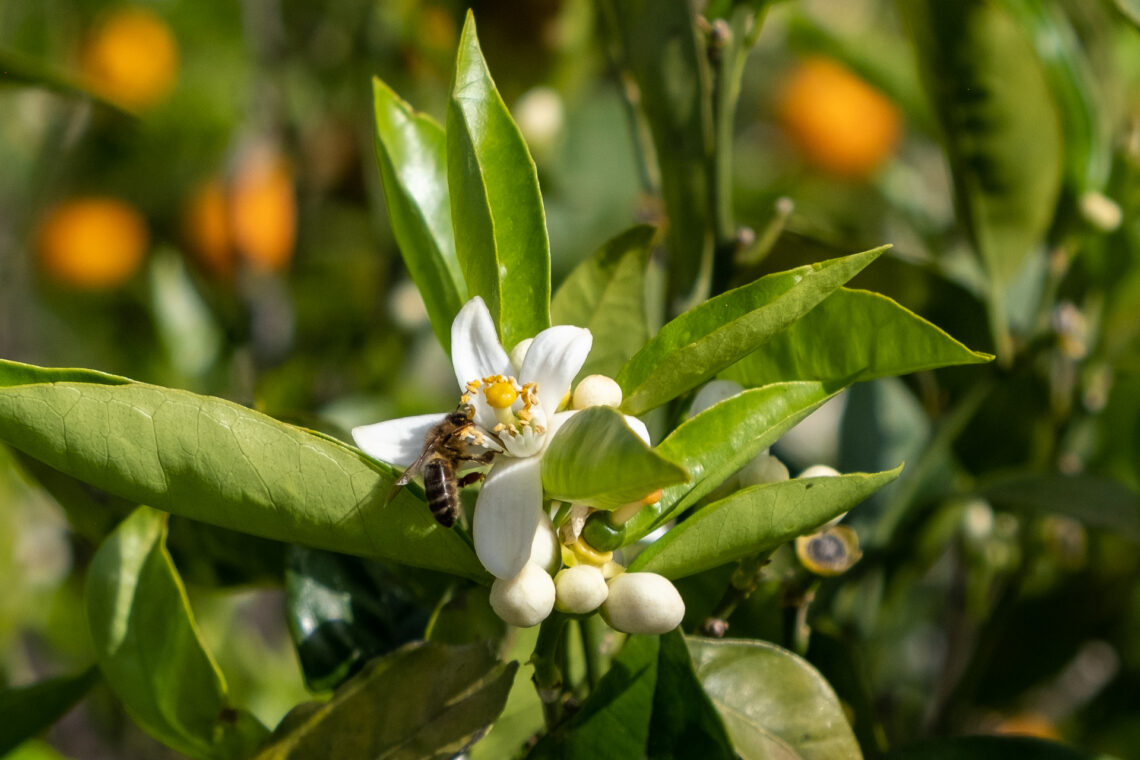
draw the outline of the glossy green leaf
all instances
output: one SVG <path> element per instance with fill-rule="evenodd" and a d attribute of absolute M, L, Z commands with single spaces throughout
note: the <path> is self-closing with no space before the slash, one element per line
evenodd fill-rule
<path fill-rule="evenodd" d="M 98 668 L 92 667 L 75 675 L 52 678 L 29 685 L 0 690 L 0 715 L 4 716 L 0 724 L 0 756 L 3 756 L 26 740 L 39 734 L 61 718 L 100 680 Z"/>
<path fill-rule="evenodd" d="M 399 580 L 382 565 L 355 557 L 298 546 L 289 548 L 285 585 L 287 597 L 287 620 L 306 683 L 313 692 L 331 690 L 363 668 L 366 662 L 423 635 L 428 619 L 429 609 L 418 603 L 402 586 Z"/>
<path fill-rule="evenodd" d="M 941 125 L 952 172 L 959 215 L 990 277 L 990 311 L 1000 356 L 1009 352 L 1004 300 L 1006 288 L 1018 277 L 1031 253 L 1041 244 L 1053 218 L 1060 188 L 1064 150 L 1059 116 L 1043 68 L 1027 36 L 1001 2 L 993 0 L 969 0 L 951 4 L 934 0 L 919 0 L 898 4 L 910 30 L 925 85 Z"/>
<path fill-rule="evenodd" d="M 455 647 L 430 642 L 410 645 L 370 664 L 365 670 L 341 687 L 328 703 L 305 703 L 289 713 L 275 731 L 273 742 L 257 756 L 260 760 L 294 759 L 328 757 L 415 760 L 423 758 L 450 758 L 465 751 L 496 719 L 503 708 L 518 665 L 498 662 L 485 646 L 479 644 Z"/>
<path fill-rule="evenodd" d="M 891 375 L 899 375 L 946 366 L 986 362 L 992 359 L 991 355 L 972 351 L 936 326 L 883 295 L 866 291 L 841 288 L 785 330 L 721 373 L 721 377 L 734 380 L 747 387 L 783 381 L 808 380 L 850 383 Z"/>
<path fill-rule="evenodd" d="M 687 477 L 685 470 L 647 445 L 629 426 L 619 411 L 606 407 L 591 407 L 575 414 L 558 430 L 542 459 L 542 477 L 544 490 L 551 498 L 568 502 L 588 503 L 603 509 L 612 509 L 641 498 L 651 492 L 668 485 L 684 481 Z"/>
<path fill-rule="evenodd" d="M 691 657 L 683 636 L 677 628 L 659 637 L 656 687 L 654 697 L 647 754 L 651 758 L 685 758 L 695 748 L 700 748 L 700 755 L 705 760 L 733 760 L 737 757 L 720 716 L 695 674 Z"/>
<path fill-rule="evenodd" d="M 447 171 L 446 140 L 443 128 L 426 114 L 417 113 L 377 77 L 373 81 L 377 158 L 392 230 L 406 265 L 423 299 L 434 330 L 445 351 L 450 351 L 451 322 L 467 298 L 467 290 L 458 261 L 452 225 Z"/>
<path fill-rule="evenodd" d="M 481 579 L 486 576 L 472 549 L 457 532 L 439 528 L 424 505 L 405 488 L 389 503 L 393 475 L 351 446 L 277 421 L 229 401 L 113 378 L 113 384 L 101 384 L 96 373 L 76 375 L 74 370 L 61 370 L 55 383 L 53 371 L 0 361 L 0 380 L 35 380 L 27 384 L 0 384 L 0 440 L 60 471 L 126 499 L 241 532 L 348 553 L 372 556 Z"/>
<path fill-rule="evenodd" d="M 893 751 L 886 755 L 886 760 L 1006 760 L 1013 757 L 1019 760 L 1113 760 L 1108 755 L 1082 750 L 1059 743 L 1031 737 L 1007 736 L 969 736 L 935 740 Z"/>
<path fill-rule="evenodd" d="M 645 277 L 650 245 L 657 230 L 649 225 L 639 225 L 620 234 L 608 241 L 589 259 L 581 263 L 567 278 L 554 295 L 551 305 L 552 321 L 556 324 L 569 324 L 590 329 L 593 338 L 593 345 L 585 365 L 579 374 L 583 376 L 598 373 L 613 377 L 649 338 Z"/>
<path fill-rule="evenodd" d="M 660 175 L 660 188 L 669 222 L 668 235 L 670 286 L 674 302 L 688 300 L 708 290 L 713 244 L 712 194 L 713 138 L 712 80 L 704 44 L 700 38 L 691 4 L 684 2 L 652 2 L 648 0 L 614 0 L 598 4 L 617 44 L 622 64 L 636 84 L 637 102 L 644 113 L 652 139 Z"/>
<path fill-rule="evenodd" d="M 687 642 L 697 676 L 722 717 L 737 753 L 745 760 L 856 760 L 863 756 L 837 698 L 829 685 L 811 665 L 796 655 L 766 642 L 724 639 L 718 640 L 688 637 Z"/>
<path fill-rule="evenodd" d="M 735 758 L 723 724 L 694 674 L 690 656 L 680 632 L 674 631 L 663 636 L 630 636 L 615 659 L 613 665 L 576 714 L 537 744 L 527 760 L 590 760 L 601 757 L 627 758 L 644 757 L 659 759 L 689 757 L 699 747 L 701 758 Z"/>
<path fill-rule="evenodd" d="M 655 572 L 670 578 L 678 578 L 697 573 L 743 557 L 769 551 L 798 536 L 806 534 L 856 506 L 874 492 L 898 476 L 902 469 L 901 465 L 893 470 L 872 474 L 857 473 L 831 477 L 796 479 L 745 488 L 726 498 L 705 506 L 645 549 L 629 566 L 629 570 Z"/>
<path fill-rule="evenodd" d="M 682 423 L 659 445 L 658 450 L 677 461 L 690 472 L 690 481 L 666 489 L 661 502 L 661 512 L 656 524 L 685 509 L 710 492 L 833 395 L 840 390 L 817 382 L 804 381 L 773 384 L 745 391 L 710 407 Z"/>
<path fill-rule="evenodd" d="M 456 249 L 469 294 L 482 296 L 499 330 L 501 341 L 509 349 L 523 339 L 531 337 L 549 325 L 550 276 L 549 245 L 536 167 L 521 135 L 492 80 L 478 42 L 473 15 L 469 12 L 460 38 L 455 74 L 447 115 L 447 169 Z"/>
<path fill-rule="evenodd" d="M 196 758 L 245 758 L 269 733 L 253 716 L 230 705 L 223 676 L 209 653 L 204 649 L 181 580 L 165 548 L 167 515 L 145 506 L 138 508 L 113 532 L 97 551 L 88 572 L 85 595 L 86 611 L 92 642 L 103 677 L 138 723 L 148 732 L 172 748 Z"/>
<path fill-rule="evenodd" d="M 666 324 L 622 369 L 617 378 L 624 394 L 623 409 L 632 414 L 640 414 L 684 393 L 749 354 L 811 310 L 885 251 L 885 246 L 869 251 L 805 266 L 764 277 L 754 282 L 710 299 Z"/>

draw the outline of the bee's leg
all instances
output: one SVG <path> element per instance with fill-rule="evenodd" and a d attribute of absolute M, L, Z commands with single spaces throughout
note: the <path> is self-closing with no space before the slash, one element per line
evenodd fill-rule
<path fill-rule="evenodd" d="M 459 487 L 464 487 L 478 482 L 484 479 L 485 474 L 481 472 L 471 472 L 457 479 L 457 483 Z"/>
<path fill-rule="evenodd" d="M 497 452 L 493 451 L 486 451 L 481 454 L 472 456 L 468 455 L 465 455 L 458 457 L 459 460 L 467 462 L 472 462 L 480 464 L 488 464 L 492 462 Z"/>

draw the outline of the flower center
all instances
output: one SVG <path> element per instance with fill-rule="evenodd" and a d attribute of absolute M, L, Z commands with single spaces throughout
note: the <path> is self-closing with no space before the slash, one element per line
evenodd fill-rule
<path fill-rule="evenodd" d="M 537 383 L 520 384 L 514 376 L 493 375 L 467 382 L 463 403 L 471 403 L 473 397 L 481 393 L 496 417 L 497 423 L 491 431 L 502 440 L 508 454 L 519 457 L 532 456 L 540 450 L 545 439 L 547 414 L 538 406 Z"/>

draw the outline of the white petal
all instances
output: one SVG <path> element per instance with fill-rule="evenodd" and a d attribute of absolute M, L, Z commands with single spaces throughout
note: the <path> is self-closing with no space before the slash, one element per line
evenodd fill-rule
<path fill-rule="evenodd" d="M 453 366 L 461 392 L 468 381 L 498 374 L 513 375 L 513 369 L 508 356 L 499 341 L 493 321 L 485 304 L 481 297 L 477 296 L 467 302 L 460 310 L 452 324 L 451 346 Z"/>
<path fill-rule="evenodd" d="M 447 416 L 443 413 L 437 413 L 404 418 L 400 418 L 354 428 L 351 432 L 356 443 L 364 452 L 376 459 L 400 466 L 405 467 L 413 463 L 422 451 L 427 433 Z"/>
<path fill-rule="evenodd" d="M 546 438 L 541 453 L 544 453 L 557 432 L 570 418 L 577 414 L 579 410 L 567 410 L 555 414 L 548 419 Z"/>
<path fill-rule="evenodd" d="M 569 389 L 572 381 L 582 367 L 592 345 L 592 336 L 588 329 L 562 325 L 545 329 L 537 335 L 526 354 L 519 378 L 521 383 L 537 382 L 539 402 L 549 414 L 553 412 Z"/>
<path fill-rule="evenodd" d="M 485 568 L 498 578 L 508 579 L 516 577 L 529 559 L 540 517 L 542 494 L 540 459 L 536 457 L 520 459 L 500 457 L 490 471 L 478 497 L 474 517 L 473 534 L 476 553 Z"/>
<path fill-rule="evenodd" d="M 627 415 L 624 418 L 627 424 L 648 446 L 652 446 L 649 432 L 645 424 L 639 418 Z"/>

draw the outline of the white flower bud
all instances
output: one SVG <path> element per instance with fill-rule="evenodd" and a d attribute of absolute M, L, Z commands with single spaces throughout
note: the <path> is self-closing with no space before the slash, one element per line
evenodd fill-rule
<path fill-rule="evenodd" d="M 605 375 L 595 374 L 583 378 L 578 384 L 573 393 L 572 408 L 579 410 L 594 406 L 606 406 L 616 408 L 620 406 L 623 397 L 620 386 L 611 378 Z"/>
<path fill-rule="evenodd" d="M 538 624 L 548 617 L 553 608 L 555 599 L 555 587 L 552 578 L 538 565 L 528 562 L 516 577 L 509 580 L 496 579 L 492 586 L 490 594 L 490 604 L 497 615 L 509 624 L 518 627 L 530 627 Z"/>
<path fill-rule="evenodd" d="M 703 386 L 696 394 L 688 412 L 688 417 L 694 416 L 720 402 L 743 391 L 743 386 L 732 380 L 713 380 Z"/>
<path fill-rule="evenodd" d="M 789 479 L 789 472 L 787 468 L 779 459 L 765 451 L 755 457 L 739 471 L 740 482 L 744 487 L 769 483 L 781 482 Z"/>
<path fill-rule="evenodd" d="M 565 118 L 563 102 L 559 93 L 550 87 L 538 86 L 524 93 L 515 104 L 513 112 L 517 124 L 532 152 L 541 155 L 552 150 L 563 128 Z"/>
<path fill-rule="evenodd" d="M 543 510 L 533 541 L 529 561 L 550 573 L 556 571 L 561 563 L 561 546 L 549 516 Z"/>
<path fill-rule="evenodd" d="M 1079 206 L 1082 217 L 1093 226 L 1104 232 L 1112 232 L 1120 226 L 1123 216 L 1121 208 L 1115 201 L 1101 193 L 1094 191 L 1088 191 L 1081 195 L 1079 202 Z"/>
<path fill-rule="evenodd" d="M 509 358 L 516 372 L 521 372 L 521 368 L 526 355 L 533 342 L 534 338 L 527 338 L 522 340 L 510 351 Z"/>
<path fill-rule="evenodd" d="M 837 470 L 827 465 L 817 464 L 808 467 L 800 473 L 799 478 L 832 477 L 841 475 Z"/>
<path fill-rule="evenodd" d="M 612 627 L 620 631 L 635 634 L 660 634 L 668 632 L 679 625 L 684 615 L 685 605 L 679 593 L 670 581 L 658 574 L 643 572 L 626 572 L 609 581 L 609 595 L 602 607 L 602 615 Z"/>
<path fill-rule="evenodd" d="M 556 593 L 556 605 L 558 609 L 569 613 L 580 614 L 591 612 L 599 607 L 607 598 L 609 591 L 604 575 L 599 568 L 589 565 L 579 565 L 561 570 L 554 578 Z"/>

